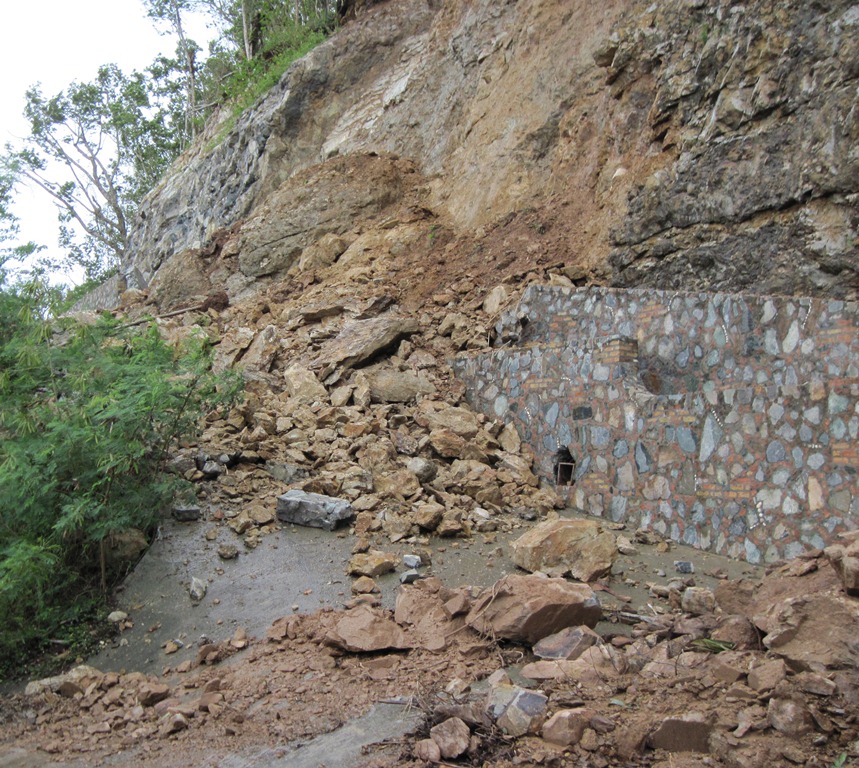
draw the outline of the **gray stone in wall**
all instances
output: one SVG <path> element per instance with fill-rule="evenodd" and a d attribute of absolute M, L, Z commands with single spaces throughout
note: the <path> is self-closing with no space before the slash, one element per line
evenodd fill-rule
<path fill-rule="evenodd" d="M 640 441 L 636 443 L 635 452 L 635 460 L 637 469 L 640 474 L 642 474 L 650 471 L 652 463 L 652 458 L 644 445 Z"/>
<path fill-rule="evenodd" d="M 697 450 L 697 444 L 692 430 L 688 427 L 677 427 L 677 440 L 681 450 L 688 454 L 694 454 Z"/>
<path fill-rule="evenodd" d="M 699 456 L 699 460 L 701 463 L 708 461 L 722 437 L 723 433 L 721 428 L 712 414 L 708 414 L 705 420 Z"/>
<path fill-rule="evenodd" d="M 787 458 L 787 451 L 785 451 L 784 444 L 774 439 L 767 447 L 767 461 L 771 464 L 775 464 L 780 461 L 785 461 Z"/>

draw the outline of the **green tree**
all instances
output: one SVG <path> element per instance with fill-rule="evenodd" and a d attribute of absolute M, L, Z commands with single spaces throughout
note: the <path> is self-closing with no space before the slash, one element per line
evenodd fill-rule
<path fill-rule="evenodd" d="M 78 620 L 94 606 L 102 604 L 112 576 L 105 565 L 105 545 L 115 535 L 130 528 L 149 531 L 184 481 L 164 471 L 169 452 L 178 440 L 193 433 L 205 412 L 235 399 L 241 379 L 217 379 L 210 374 L 206 350 L 200 345 L 177 352 L 162 340 L 155 324 L 126 327 L 107 316 L 90 326 L 49 318 L 61 292 L 37 280 L 12 286 L 0 275 L 0 506 L 0 670 L 24 652 L 37 652 L 46 638 L 58 636 L 67 622 Z"/>
<path fill-rule="evenodd" d="M 184 132 L 192 141 L 196 135 L 199 116 L 197 103 L 198 93 L 197 57 L 201 48 L 186 35 L 184 17 L 198 6 L 198 0 L 144 0 L 148 15 L 154 21 L 161 24 L 160 31 L 175 34 L 177 39 L 177 58 L 183 70 L 185 83 L 185 111 Z"/>
<path fill-rule="evenodd" d="M 179 145 L 157 104 L 151 103 L 146 76 L 138 72 L 126 75 L 114 65 L 104 65 L 91 83 L 72 83 L 66 90 L 52 97 L 45 97 L 37 85 L 26 91 L 25 115 L 30 125 L 30 134 L 17 147 L 8 143 L 0 162 L 0 213 L 12 227 L 11 204 L 17 185 L 30 184 L 44 191 L 58 207 L 60 223 L 60 246 L 66 251 L 65 264 L 52 266 L 82 265 L 88 278 L 101 278 L 113 271 L 125 256 L 131 218 L 142 196 L 154 185 L 178 153 Z"/>

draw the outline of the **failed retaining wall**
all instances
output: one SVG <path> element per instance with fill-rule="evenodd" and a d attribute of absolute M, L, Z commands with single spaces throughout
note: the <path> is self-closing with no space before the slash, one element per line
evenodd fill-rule
<path fill-rule="evenodd" d="M 645 290 L 576 289 L 532 285 L 517 308 L 503 316 L 497 327 L 499 348 L 489 353 L 458 356 L 454 368 L 466 384 L 469 401 L 493 418 L 514 423 L 536 452 L 538 469 L 574 505 L 594 515 L 651 528 L 684 543 L 758 563 L 788 557 L 833 541 L 838 532 L 856 528 L 859 517 L 859 332 L 859 305 L 842 301 L 718 294 L 687 294 Z"/>

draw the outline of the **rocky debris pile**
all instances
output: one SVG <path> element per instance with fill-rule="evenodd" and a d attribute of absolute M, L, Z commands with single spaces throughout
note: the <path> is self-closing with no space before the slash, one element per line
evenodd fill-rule
<path fill-rule="evenodd" d="M 446 362 L 459 349 L 487 344 L 488 309 L 496 314 L 509 291 L 503 285 L 487 294 L 477 285 L 464 279 L 439 294 L 412 319 L 398 309 L 394 296 L 377 294 L 361 283 L 294 294 L 292 283 L 276 284 L 265 294 L 224 309 L 167 318 L 161 328 L 168 338 L 177 339 L 192 333 L 205 333 L 215 346 L 215 368 L 241 370 L 247 384 L 247 400 L 232 412 L 212 414 L 197 446 L 184 449 L 171 461 L 173 470 L 199 485 L 199 506 L 209 510 L 208 519 L 230 526 L 252 548 L 263 534 L 277 528 L 274 511 L 282 522 L 303 524 L 301 518 L 287 511 L 286 493 L 332 497 L 355 515 L 352 529 L 362 541 L 378 533 L 391 541 L 425 539 L 429 536 L 458 537 L 510 528 L 523 519 L 542 517 L 563 503 L 551 488 L 543 487 L 532 471 L 533 455 L 513 428 L 472 411 L 461 399 L 463 391 Z M 336 514 L 337 521 L 349 518 L 350 514 Z"/>
<path fill-rule="evenodd" d="M 615 618 L 638 620 L 628 635 L 620 626 L 597 634 L 586 626 L 568 626 L 529 645 L 535 660 L 500 670 L 465 689 L 437 693 L 426 727 L 411 747 L 415 766 L 454 758 L 475 765 L 486 759 L 487 744 L 492 744 L 493 765 L 660 765 L 716 766 L 806 765 L 831 766 L 843 756 L 859 756 L 859 729 L 854 710 L 859 697 L 859 653 L 848 635 L 859 630 L 855 600 L 845 596 L 819 553 L 775 569 L 759 584 L 723 582 L 704 609 L 690 613 L 679 608 L 645 617 L 618 614 Z M 678 591 L 681 598 L 704 589 L 692 586 Z"/>
<path fill-rule="evenodd" d="M 859 757 L 859 690 L 856 599 L 847 594 L 820 552 L 773 569 L 762 581 L 723 582 L 713 593 L 708 612 L 690 613 L 679 606 L 687 592 L 698 588 L 681 584 L 664 596 L 654 594 L 651 615 L 616 612 L 599 625 L 600 606 L 587 586 L 536 575 L 509 577 L 486 589 L 448 588 L 433 577 L 400 588 L 394 612 L 362 603 L 349 610 L 283 617 L 227 667 L 202 646 L 196 663 L 163 680 L 136 675 L 102 674 L 90 668 L 32 685 L 17 714 L 7 713 L 7 730 L 19 744 L 66 757 L 85 751 L 94 759 L 121 746 L 139 765 L 173 765 L 192 754 L 197 765 L 206 749 L 238 751 L 260 741 L 281 743 L 329 730 L 380 700 L 409 700 L 427 714 L 423 727 L 393 752 L 379 752 L 366 765 L 415 767 L 450 761 L 463 765 L 701 766 L 751 768 L 763 765 L 831 766 L 842 756 Z M 218 648 L 234 649 L 249 644 L 239 633 Z M 578 609 L 569 614 L 570 594 L 576 594 Z"/>
<path fill-rule="evenodd" d="M 201 686 L 186 686 L 184 691 L 156 677 L 136 672 L 124 674 L 102 672 L 84 664 L 61 676 L 32 682 L 24 690 L 28 705 L 24 713 L 24 723 L 38 733 L 48 732 L 38 746 L 44 753 L 99 752 L 119 733 L 124 744 L 134 744 L 154 738 L 164 738 L 188 728 L 192 719 L 199 723 L 208 719 L 219 721 L 228 732 L 243 721 L 243 715 L 230 705 L 231 695 L 218 677 L 213 677 Z M 221 643 L 201 642 L 195 666 L 206 667 L 217 664 L 248 645 L 248 638 L 242 629 L 238 629 L 230 639 Z M 193 667 L 189 661 L 176 671 L 187 672 Z"/>

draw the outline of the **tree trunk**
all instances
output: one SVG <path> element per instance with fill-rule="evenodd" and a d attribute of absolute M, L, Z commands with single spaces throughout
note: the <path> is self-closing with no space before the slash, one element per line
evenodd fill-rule
<path fill-rule="evenodd" d="M 253 58 L 255 52 L 253 49 L 253 41 L 251 31 L 250 11 L 249 6 L 249 0 L 242 0 L 241 5 L 242 25 L 245 59 L 249 61 Z"/>
<path fill-rule="evenodd" d="M 176 0 L 170 0 L 173 12 L 173 24 L 180 41 L 180 48 L 185 57 L 186 72 L 187 76 L 186 88 L 188 100 L 186 109 L 185 122 L 186 135 L 192 140 L 196 137 L 196 127 L 194 119 L 196 115 L 196 80 L 195 55 L 188 42 L 182 25 L 180 8 Z"/>

